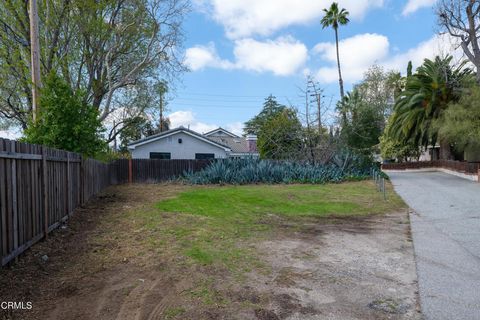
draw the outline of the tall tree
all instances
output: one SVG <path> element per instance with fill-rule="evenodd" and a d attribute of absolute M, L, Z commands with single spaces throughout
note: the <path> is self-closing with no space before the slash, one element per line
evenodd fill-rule
<path fill-rule="evenodd" d="M 348 17 L 349 13 L 346 9 L 342 8 L 340 11 L 338 4 L 339 3 L 333 2 L 330 7 L 330 8 L 322 10 L 325 12 L 325 16 L 321 19 L 321 23 L 323 28 L 332 27 L 335 33 L 336 51 L 339 79 L 340 95 L 343 100 L 344 94 L 344 88 L 342 76 L 341 71 L 340 61 L 339 46 L 339 42 L 338 29 L 340 25 L 346 25 L 349 21 Z"/>
<path fill-rule="evenodd" d="M 476 69 L 476 80 L 479 85 L 480 83 L 480 48 L 478 38 L 479 40 L 480 18 L 480 2 L 477 0 L 440 0 L 437 6 L 438 23 L 448 34 L 460 40 L 460 44 L 465 54 L 475 67 Z"/>

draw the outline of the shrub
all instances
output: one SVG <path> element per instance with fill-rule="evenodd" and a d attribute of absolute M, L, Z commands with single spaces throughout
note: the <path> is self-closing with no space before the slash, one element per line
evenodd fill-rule
<path fill-rule="evenodd" d="M 184 174 L 184 178 L 188 183 L 197 184 L 244 184 L 259 183 L 276 184 L 283 183 L 287 184 L 292 183 L 308 183 L 319 184 L 331 182 L 340 182 L 348 180 L 359 180 L 368 178 L 371 166 L 355 166 L 351 160 L 346 162 L 338 161 L 323 165 L 314 165 L 302 162 L 263 160 L 254 158 L 238 159 L 232 159 L 227 159 L 217 160 L 203 170 L 195 173 L 187 172 Z"/>
<path fill-rule="evenodd" d="M 66 81 L 55 73 L 51 73 L 46 79 L 42 92 L 40 100 L 40 115 L 36 122 L 31 124 L 24 132 L 25 136 L 24 141 L 29 143 L 40 144 L 55 148 L 76 152 L 80 153 L 87 156 L 93 156 L 106 149 L 106 144 L 102 138 L 102 132 L 103 130 L 101 122 L 98 118 L 98 110 L 94 107 L 84 102 L 84 94 L 80 91 L 74 92 L 70 87 Z"/>

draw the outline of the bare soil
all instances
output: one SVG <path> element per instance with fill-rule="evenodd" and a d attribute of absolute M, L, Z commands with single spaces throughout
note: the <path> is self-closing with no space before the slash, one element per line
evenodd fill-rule
<path fill-rule="evenodd" d="M 52 233 L 49 239 L 36 245 L 10 267 L 0 270 L 0 301 L 32 301 L 32 310 L 0 311 L 0 319 L 247 319 L 419 319 L 416 277 L 407 212 L 401 212 L 363 218 L 311 219 L 294 222 L 272 217 L 269 222 L 278 225 L 270 238 L 242 244 L 257 252 L 259 267 L 253 267 L 246 273 L 236 273 L 216 265 L 202 265 L 189 263 L 183 255 L 174 250 L 157 250 L 145 245 L 146 236 L 127 212 L 148 208 L 163 198 L 171 197 L 186 187 L 178 185 L 125 185 L 110 188 L 99 197 L 77 211 L 67 225 Z"/>

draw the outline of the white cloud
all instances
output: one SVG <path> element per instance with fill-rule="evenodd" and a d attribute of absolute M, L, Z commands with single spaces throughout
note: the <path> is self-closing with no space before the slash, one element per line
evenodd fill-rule
<path fill-rule="evenodd" d="M 271 72 L 276 75 L 286 76 L 293 74 L 304 65 L 308 57 L 308 51 L 305 45 L 292 37 L 280 37 L 274 40 L 259 41 L 252 39 L 246 39 L 236 40 L 234 44 L 234 51 L 235 61 L 231 62 L 220 58 L 217 53 L 214 44 L 210 43 L 206 46 L 200 45 L 187 49 L 186 56 L 186 63 L 189 68 L 194 71 L 203 69 L 209 67 L 224 69 L 239 69 L 260 72 Z"/>
<path fill-rule="evenodd" d="M 404 71 L 409 61 L 412 61 L 413 66 L 417 67 L 422 64 L 425 58 L 433 58 L 438 55 L 440 56 L 453 55 L 455 61 L 460 61 L 464 57 L 462 49 L 457 44 L 455 39 L 446 34 L 444 35 L 435 35 L 426 41 L 422 42 L 413 48 L 404 53 L 397 54 L 391 58 L 384 62 L 385 67 L 396 70 Z"/>
<path fill-rule="evenodd" d="M 199 45 L 186 49 L 186 55 L 185 64 L 193 71 L 201 70 L 207 67 L 213 67 L 225 69 L 229 69 L 234 66 L 228 61 L 220 59 L 216 51 L 215 44 L 212 42 L 205 46 Z"/>
<path fill-rule="evenodd" d="M 433 58 L 437 55 L 441 55 L 452 54 L 457 61 L 461 60 L 463 56 L 462 52 L 455 43 L 453 39 L 447 35 L 436 35 L 426 41 L 421 43 L 405 52 L 392 54 L 390 48 L 388 38 L 382 35 L 374 34 L 361 34 L 344 40 L 340 42 L 340 54 L 342 73 L 344 80 L 351 83 L 361 80 L 365 71 L 374 64 L 378 64 L 389 70 L 405 71 L 409 61 L 412 61 L 413 66 L 417 67 L 422 63 L 425 58 Z M 316 73 L 317 79 L 324 83 L 332 83 L 338 81 L 338 73 L 336 63 L 335 43 L 320 43 L 313 48 L 313 52 L 319 54 L 321 59 L 330 66 L 322 67 Z"/>
<path fill-rule="evenodd" d="M 230 38 L 235 39 L 249 37 L 253 35 L 260 35 L 267 36 L 283 28 L 293 25 L 300 25 L 309 23 L 319 21 L 323 15 L 323 9 L 330 6 L 332 0 L 298 0 L 294 1 L 288 0 L 204 0 L 195 0 L 197 6 L 203 11 L 212 16 L 214 20 L 221 24 L 225 29 L 226 35 Z M 384 6 L 384 0 L 338 0 L 340 7 L 347 8 L 350 13 L 351 18 L 358 20 L 363 18 L 368 10 Z"/>
<path fill-rule="evenodd" d="M 220 126 L 216 124 L 210 124 L 202 122 L 197 119 L 195 114 L 191 111 L 178 111 L 171 113 L 168 117 L 170 120 L 171 128 L 176 128 L 182 126 L 190 129 L 199 133 L 205 133 L 209 131 L 214 130 Z M 243 127 L 243 123 L 239 122 L 234 123 L 226 124 L 225 129 L 230 131 L 238 135 L 242 134 Z"/>
<path fill-rule="evenodd" d="M 408 0 L 408 1 L 403 10 L 402 13 L 405 16 L 413 13 L 420 9 L 425 7 L 429 7 L 435 4 L 436 0 Z"/>
<path fill-rule="evenodd" d="M 204 123 L 197 120 L 194 113 L 190 111 L 178 111 L 171 113 L 168 117 L 170 120 L 171 128 L 174 128 L 182 126 L 190 129 L 199 133 L 204 133 L 218 128 L 218 126 L 211 124 Z"/>
<path fill-rule="evenodd" d="M 269 40 L 262 42 L 251 39 L 244 39 L 235 41 L 235 45 L 234 54 L 236 58 L 236 67 L 238 68 L 260 72 L 270 71 L 276 75 L 284 76 L 293 74 L 301 67 L 305 64 L 308 56 L 308 50 L 304 44 L 290 37 L 282 37 L 275 40 Z"/>
<path fill-rule="evenodd" d="M 225 129 L 237 135 L 241 136 L 243 132 L 244 127 L 244 123 L 240 122 L 234 122 L 236 123 L 227 124 L 225 127 Z"/>
<path fill-rule="evenodd" d="M 339 42 L 340 52 L 340 59 L 343 79 L 348 82 L 356 81 L 362 78 L 363 74 L 367 68 L 376 62 L 382 61 L 388 56 L 389 48 L 389 41 L 387 37 L 382 35 L 366 33 L 354 36 L 343 40 Z M 313 52 L 320 55 L 322 60 L 330 64 L 330 66 L 320 68 L 317 73 L 318 80 L 325 83 L 333 82 L 338 80 L 338 72 L 336 63 L 336 50 L 335 43 L 319 43 L 314 47 Z"/>
<path fill-rule="evenodd" d="M 16 140 L 22 137 L 22 134 L 19 129 L 17 129 L 11 128 L 13 129 L 5 130 L 0 130 L 0 138 L 8 139 L 12 140 Z"/>

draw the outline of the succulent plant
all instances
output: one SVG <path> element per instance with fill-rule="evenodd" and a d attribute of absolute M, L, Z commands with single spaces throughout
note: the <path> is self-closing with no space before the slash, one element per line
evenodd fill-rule
<path fill-rule="evenodd" d="M 367 165 L 364 160 L 351 156 L 339 155 L 336 160 L 326 164 L 310 164 L 305 162 L 266 160 L 255 158 L 246 158 L 242 159 L 234 158 L 217 160 L 201 171 L 197 172 L 184 172 L 183 179 L 187 182 L 193 184 L 241 184 L 264 183 L 271 184 L 308 183 L 319 184 L 331 182 L 340 182 L 348 180 L 359 180 L 368 178 L 370 171 L 373 164 Z"/>

